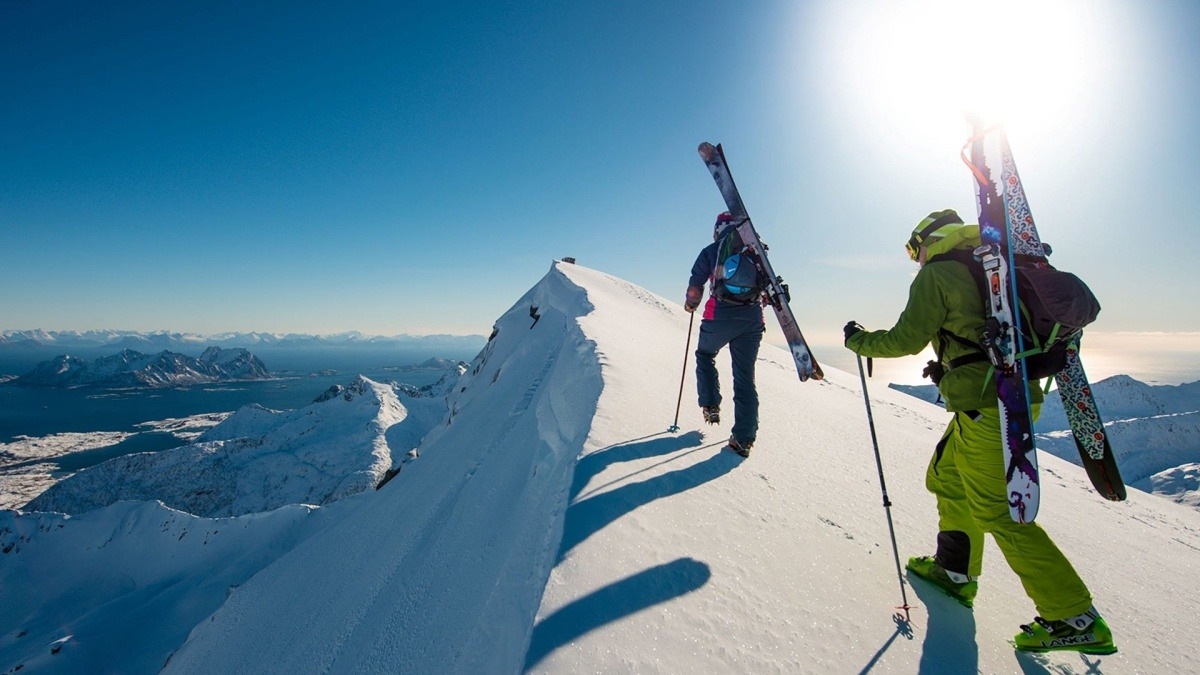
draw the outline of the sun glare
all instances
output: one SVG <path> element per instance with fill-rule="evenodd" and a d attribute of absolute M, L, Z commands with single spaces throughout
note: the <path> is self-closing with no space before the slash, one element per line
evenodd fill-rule
<path fill-rule="evenodd" d="M 985 118 L 1040 130 L 1061 124 L 1061 118 L 1093 89 L 1105 70 L 1104 40 L 1098 35 L 1095 2 L 1055 0 L 1010 0 L 1002 4 L 972 0 L 920 0 L 912 2 L 842 3 L 832 26 L 837 35 L 832 42 L 841 51 L 838 72 L 830 73 L 843 93 L 852 88 L 857 104 L 892 133 L 921 136 L 935 133 L 929 125 L 945 126 L 945 116 L 973 112 Z"/>

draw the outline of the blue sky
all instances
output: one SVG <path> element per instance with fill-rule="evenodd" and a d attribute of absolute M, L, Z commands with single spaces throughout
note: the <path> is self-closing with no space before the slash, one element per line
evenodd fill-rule
<path fill-rule="evenodd" d="M 1000 107 L 1042 237 L 1056 247 L 1054 262 L 1089 281 L 1105 308 L 1093 331 L 1200 332 L 1197 103 L 1200 98 L 1200 7 L 1188 1 L 1023 3 L 867 2 L 295 2 L 50 2 L 0 4 L 0 288 L 0 328 L 309 332 L 482 333 L 562 255 L 680 300 L 694 255 L 707 241 L 722 202 L 694 149 L 701 140 L 723 143 L 749 210 L 791 288 L 802 326 L 817 341 L 838 338 L 846 319 L 886 328 L 903 306 L 913 269 L 902 249 L 912 225 L 931 210 L 949 207 L 973 214 L 970 176 L 957 156 L 967 131 L 961 109 L 976 103 Z"/>

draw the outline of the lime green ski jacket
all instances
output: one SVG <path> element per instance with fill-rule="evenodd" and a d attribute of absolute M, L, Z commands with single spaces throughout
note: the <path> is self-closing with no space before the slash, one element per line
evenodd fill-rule
<path fill-rule="evenodd" d="M 959 336 L 973 338 L 982 335 L 986 315 L 984 305 L 972 273 L 965 264 L 955 261 L 945 261 L 923 265 L 910 286 L 908 303 L 894 326 L 890 330 L 862 331 L 851 336 L 845 346 L 861 356 L 886 358 L 919 354 L 928 344 L 938 345 L 940 328 Z M 983 360 L 947 370 L 938 387 L 949 411 L 955 412 L 998 407 L 996 388 L 989 361 Z M 952 339 L 946 339 L 941 363 L 946 368 L 952 359 L 973 353 L 972 349 Z M 1040 388 L 1031 382 L 1029 403 L 1040 403 L 1044 397 Z"/>

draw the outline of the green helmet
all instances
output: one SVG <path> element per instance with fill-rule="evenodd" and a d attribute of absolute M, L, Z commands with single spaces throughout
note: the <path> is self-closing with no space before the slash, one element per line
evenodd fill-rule
<path fill-rule="evenodd" d="M 952 208 L 939 211 L 932 212 L 915 227 L 910 238 L 906 244 L 906 249 L 911 260 L 917 261 L 922 246 L 928 247 L 934 239 L 941 239 L 963 228 L 965 223 Z"/>

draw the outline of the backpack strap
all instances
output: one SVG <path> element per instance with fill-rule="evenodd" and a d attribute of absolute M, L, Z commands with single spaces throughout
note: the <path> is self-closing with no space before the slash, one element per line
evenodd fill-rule
<path fill-rule="evenodd" d="M 939 340 L 938 347 L 935 351 L 940 363 L 949 340 L 952 340 L 967 348 L 972 350 L 972 353 L 960 356 L 946 363 L 946 371 L 952 370 L 957 367 L 988 360 L 985 352 L 978 342 L 960 336 L 941 327 L 938 332 Z M 934 256 L 926 261 L 926 265 L 939 262 L 950 261 L 959 262 L 967 266 L 975 283 L 982 303 L 986 304 L 987 290 L 981 263 L 975 259 L 973 252 L 965 249 L 954 249 Z"/>
<path fill-rule="evenodd" d="M 983 348 L 978 341 L 970 340 L 940 327 L 938 334 L 938 347 L 935 351 L 939 362 L 942 362 L 944 353 L 950 339 L 971 350 L 971 352 L 955 358 L 945 364 L 945 371 L 948 372 L 956 368 L 979 362 L 990 362 Z M 972 251 L 961 249 L 953 249 L 928 259 L 925 264 L 949 261 L 958 261 L 968 268 L 975 283 L 981 303 L 986 306 L 987 291 L 986 282 L 981 263 L 976 259 Z M 995 367 L 990 365 L 983 384 L 985 390 L 992 379 Z"/>
<path fill-rule="evenodd" d="M 955 368 L 970 364 L 988 360 L 986 354 L 979 343 L 962 337 L 944 329 L 939 329 L 939 336 L 943 338 L 940 344 L 945 344 L 944 339 L 951 339 L 968 348 L 973 349 L 972 353 L 966 354 L 955 358 L 946 363 L 946 369 L 951 370 Z M 944 346 L 938 353 L 939 360 L 940 362 Z"/>

